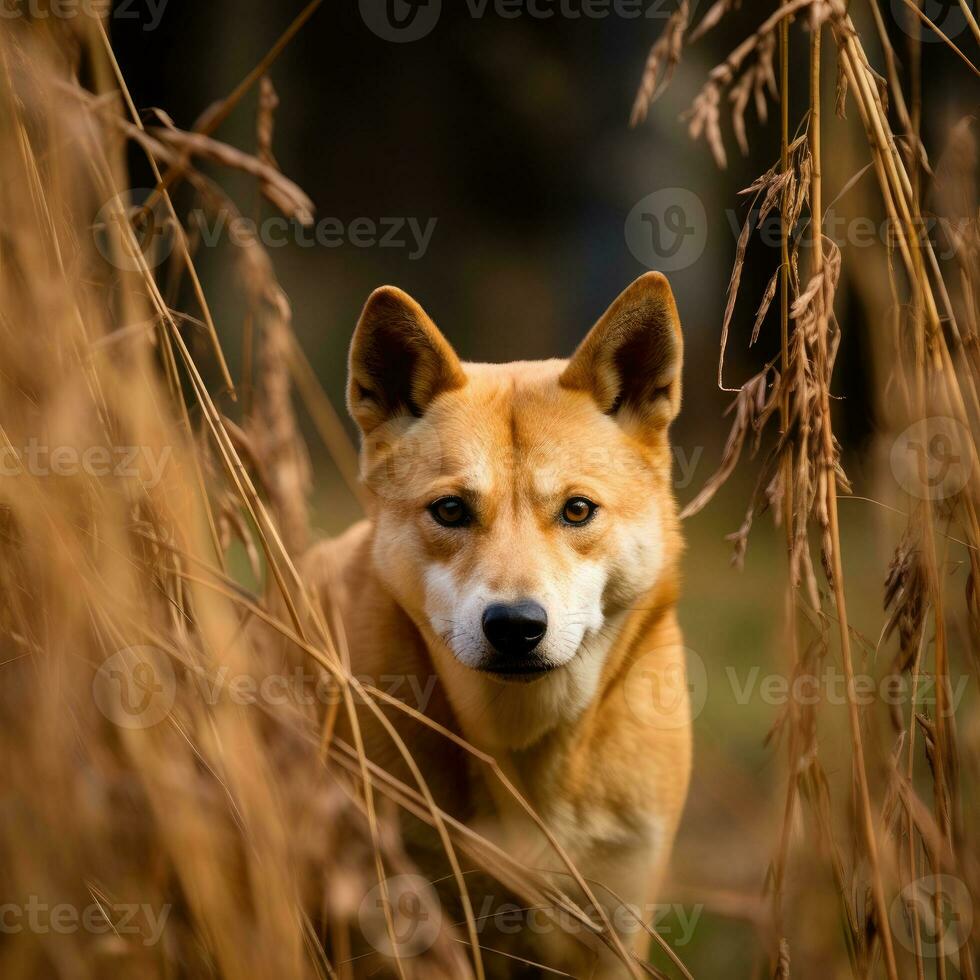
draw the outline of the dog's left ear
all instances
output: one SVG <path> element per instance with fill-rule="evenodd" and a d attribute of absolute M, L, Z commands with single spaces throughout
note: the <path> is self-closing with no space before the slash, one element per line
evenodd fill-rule
<path fill-rule="evenodd" d="M 364 435 L 368 435 L 378 426 L 400 416 L 420 417 L 439 394 L 464 386 L 466 377 L 455 352 L 419 304 L 406 293 L 396 287 L 384 286 L 375 290 L 368 299 L 354 333 L 349 356 L 348 408 Z"/>
<path fill-rule="evenodd" d="M 681 399 L 682 336 L 678 313 L 668 281 L 661 272 L 649 272 L 637 279 L 616 299 L 579 346 L 559 379 L 562 387 L 589 392 L 603 412 L 634 424 L 649 432 L 663 430 L 678 413 Z"/>

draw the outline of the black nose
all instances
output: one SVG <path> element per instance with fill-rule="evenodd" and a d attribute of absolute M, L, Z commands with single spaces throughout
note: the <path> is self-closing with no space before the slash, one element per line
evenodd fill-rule
<path fill-rule="evenodd" d="M 488 606 L 483 615 L 482 624 L 485 635 L 494 648 L 504 656 L 515 657 L 531 653 L 544 636 L 547 629 L 547 613 L 541 605 L 533 601 L 525 600 L 512 604 L 498 603 Z"/>

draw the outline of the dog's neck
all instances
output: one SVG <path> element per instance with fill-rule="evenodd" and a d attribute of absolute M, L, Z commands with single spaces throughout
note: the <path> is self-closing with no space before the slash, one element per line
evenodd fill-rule
<path fill-rule="evenodd" d="M 600 635 L 587 636 L 576 658 L 564 667 L 528 684 L 505 683 L 462 666 L 438 638 L 422 636 L 444 688 L 458 734 L 492 757 L 510 782 L 541 816 L 562 826 L 568 814 L 553 812 L 554 800 L 572 801 L 591 794 L 589 779 L 581 776 L 596 770 L 592 753 L 605 744 L 601 733 L 630 711 L 628 688 L 636 689 L 629 679 L 641 666 L 646 642 L 653 634 L 661 642 L 679 642 L 676 624 L 676 576 L 669 574 L 638 603 L 609 617 Z M 529 861 L 549 852 L 543 839 L 531 831 L 526 813 L 502 783 L 487 774 L 469 785 L 474 814 L 482 814 L 500 827 L 509 826 L 515 833 L 508 846 L 532 847 L 524 856 Z"/>

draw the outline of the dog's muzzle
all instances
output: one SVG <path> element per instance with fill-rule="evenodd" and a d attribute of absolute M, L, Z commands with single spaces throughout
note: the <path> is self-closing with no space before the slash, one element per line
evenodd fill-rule
<path fill-rule="evenodd" d="M 538 603 L 531 600 L 523 600 L 515 603 L 494 603 L 487 607 L 482 618 L 483 632 L 495 652 L 490 659 L 479 667 L 484 671 L 500 675 L 532 675 L 542 673 L 555 667 L 533 653 L 546 634 L 548 622 L 546 610 Z"/>

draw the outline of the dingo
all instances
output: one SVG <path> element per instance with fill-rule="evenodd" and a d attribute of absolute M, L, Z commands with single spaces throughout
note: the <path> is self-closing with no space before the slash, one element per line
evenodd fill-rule
<path fill-rule="evenodd" d="M 688 786 L 691 749 L 689 707 L 682 643 L 675 612 L 681 542 L 671 486 L 671 456 L 667 431 L 680 406 L 682 339 L 676 305 L 664 275 L 649 272 L 624 290 L 569 359 L 497 364 L 463 363 L 418 303 L 395 287 L 380 287 L 368 300 L 354 334 L 349 365 L 348 406 L 363 435 L 362 464 L 372 501 L 370 516 L 338 539 L 314 547 L 304 566 L 329 619 L 342 631 L 355 676 L 412 678 L 398 697 L 411 703 L 410 690 L 427 691 L 424 714 L 492 756 L 527 798 L 613 918 L 624 945 L 642 954 L 649 934 L 621 906 L 648 911 L 672 843 Z M 552 881 L 581 901 L 563 863 L 491 772 L 439 733 L 389 708 L 386 712 L 411 750 L 436 801 L 448 814 L 481 829 L 523 866 L 555 872 Z M 520 955 L 577 976 L 628 975 L 585 930 L 497 928 L 502 895 L 489 878 L 467 877 L 488 975 L 518 976 L 520 963 L 490 950 L 521 948 Z M 419 783 L 404 765 L 392 738 L 362 710 L 366 755 L 416 790 Z"/>

